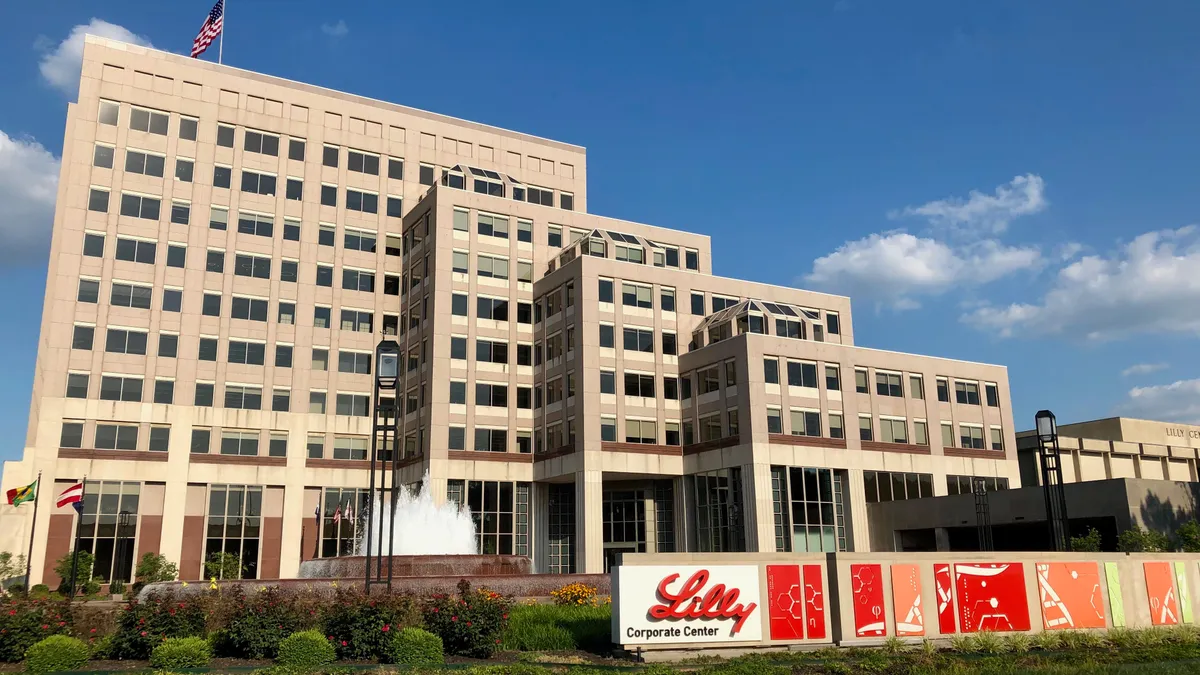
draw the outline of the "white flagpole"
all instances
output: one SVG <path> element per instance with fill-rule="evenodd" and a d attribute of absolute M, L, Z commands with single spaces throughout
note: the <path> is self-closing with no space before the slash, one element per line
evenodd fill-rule
<path fill-rule="evenodd" d="M 223 38 L 224 38 L 227 14 L 227 10 L 228 0 L 223 3 L 221 17 L 223 25 L 219 39 L 218 64 L 222 64 L 223 54 Z"/>

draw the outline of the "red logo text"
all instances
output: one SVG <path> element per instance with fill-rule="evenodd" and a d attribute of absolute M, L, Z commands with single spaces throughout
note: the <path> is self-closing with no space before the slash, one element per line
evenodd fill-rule
<path fill-rule="evenodd" d="M 655 619 L 687 619 L 714 618 L 737 619 L 730 635 L 737 634 L 758 605 L 751 603 L 747 606 L 737 602 L 741 591 L 735 588 L 728 588 L 723 584 L 715 584 L 701 596 L 701 592 L 707 583 L 710 575 L 707 570 L 698 570 L 683 584 L 678 592 L 672 592 L 667 588 L 681 577 L 678 573 L 667 576 L 657 586 L 657 595 L 665 602 L 651 606 L 649 616 Z"/>

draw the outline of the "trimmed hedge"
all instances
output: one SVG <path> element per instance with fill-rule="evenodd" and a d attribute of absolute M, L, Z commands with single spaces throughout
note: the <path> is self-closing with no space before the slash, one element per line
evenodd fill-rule
<path fill-rule="evenodd" d="M 209 643 L 206 639 L 198 637 L 168 638 L 154 648 L 150 656 L 150 664 L 155 668 L 168 670 L 173 669 L 198 668 L 207 666 L 212 658 L 212 651 Z"/>
<path fill-rule="evenodd" d="M 284 666 L 303 668 L 313 668 L 327 665 L 333 663 L 336 659 L 336 650 L 326 637 L 318 630 L 308 630 L 294 633 L 280 641 L 277 652 L 276 662 Z"/>
<path fill-rule="evenodd" d="M 79 639 L 63 635 L 52 635 L 29 647 L 25 655 L 26 672 L 37 674 L 79 670 L 88 663 L 90 653 L 89 647 Z"/>
<path fill-rule="evenodd" d="M 394 664 L 413 666 L 425 666 L 440 665 L 444 663 L 444 656 L 443 643 L 441 638 L 427 631 L 417 628 L 407 628 L 395 633 L 387 646 L 386 657 L 386 662 Z"/>

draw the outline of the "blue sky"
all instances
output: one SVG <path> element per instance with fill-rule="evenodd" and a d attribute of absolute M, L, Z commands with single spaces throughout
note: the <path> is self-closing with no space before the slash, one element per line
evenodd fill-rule
<path fill-rule="evenodd" d="M 1200 153 L 1200 45 L 1194 39 L 1200 4 L 1112 2 L 1009 3 L 818 1 L 673 3 L 357 3 L 231 0 L 225 55 L 232 65 L 584 145 L 589 153 L 589 211 L 713 235 L 717 274 L 852 294 L 857 342 L 868 346 L 1008 365 L 1018 427 L 1027 428 L 1035 411 L 1048 406 L 1065 422 L 1120 413 L 1200 423 L 1200 232 L 1189 228 L 1197 219 L 1194 160 Z M 1 350 L 7 371 L 0 393 L 0 460 L 21 454 L 44 289 L 46 246 L 67 101 L 80 25 L 139 37 L 162 49 L 185 52 L 209 8 L 208 0 L 103 3 L 57 0 L 52 3 L 19 3 L 8 10 L 9 35 L 0 45 L 0 214 Z"/>

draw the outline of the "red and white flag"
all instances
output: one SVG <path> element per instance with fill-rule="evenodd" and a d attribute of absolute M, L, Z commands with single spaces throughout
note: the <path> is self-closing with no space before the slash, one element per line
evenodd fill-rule
<path fill-rule="evenodd" d="M 69 487 L 60 494 L 57 499 L 57 506 L 61 508 L 68 505 L 81 504 L 84 492 L 84 484 L 80 482 Z M 80 506 L 74 506 L 78 510 Z"/>
<path fill-rule="evenodd" d="M 333 523 L 338 524 L 342 517 L 342 511 L 340 503 L 333 515 Z"/>
<path fill-rule="evenodd" d="M 224 16 L 224 0 L 218 0 L 215 4 L 194 41 L 191 53 L 191 57 L 195 58 L 204 53 L 214 40 L 222 33 Z"/>
<path fill-rule="evenodd" d="M 355 524 L 355 515 L 354 511 L 353 504 L 348 504 L 346 511 L 346 517 L 351 524 Z"/>

